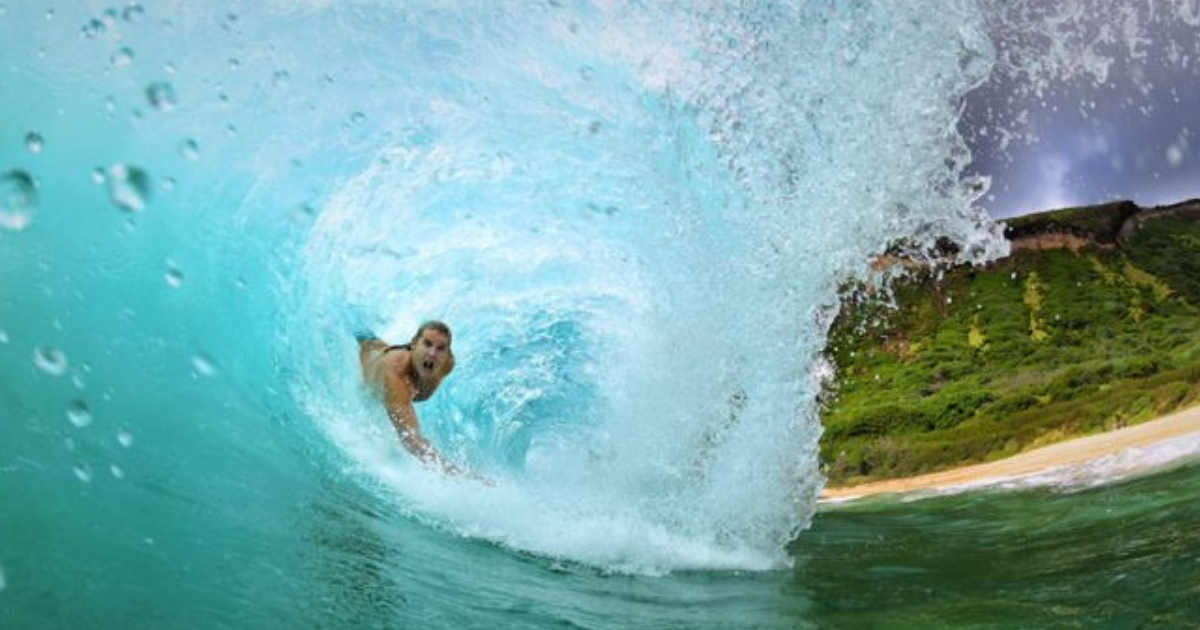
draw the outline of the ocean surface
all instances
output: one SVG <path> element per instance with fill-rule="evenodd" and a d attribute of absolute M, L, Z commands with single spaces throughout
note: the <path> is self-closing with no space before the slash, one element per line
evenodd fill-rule
<path fill-rule="evenodd" d="M 834 368 L 820 358 L 840 283 L 867 274 L 872 255 L 899 241 L 919 254 L 947 237 L 973 262 L 1004 254 L 998 230 L 976 204 L 989 182 L 964 175 L 972 157 L 958 127 L 964 97 L 999 73 L 1033 91 L 1057 81 L 1103 81 L 1104 70 L 1167 25 L 1200 25 L 1195 3 L 796 2 L 782 3 L 329 1 L 70 3 L 0 0 L 0 628 L 1200 628 L 1200 467 L 1184 461 L 1095 484 L 1067 482 L 931 498 L 819 505 L 817 393 Z M 493 482 L 439 475 L 409 458 L 359 379 L 353 331 L 365 325 L 399 342 L 430 317 L 452 326 L 457 370 L 418 412 L 427 435 L 449 459 Z M 1177 52 L 1195 61 L 1194 37 Z"/>

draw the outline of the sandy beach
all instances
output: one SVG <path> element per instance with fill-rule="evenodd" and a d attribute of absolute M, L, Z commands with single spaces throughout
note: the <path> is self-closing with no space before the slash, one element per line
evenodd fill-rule
<path fill-rule="evenodd" d="M 980 484 L 1035 475 L 1058 467 L 1076 465 L 1130 449 L 1145 447 L 1161 442 L 1200 432 L 1200 405 L 1144 423 L 1105 433 L 1075 439 L 1032 450 L 1006 459 L 908 478 L 874 482 L 848 487 L 826 488 L 819 497 L 824 501 L 841 501 L 881 494 L 935 491 L 957 486 Z"/>

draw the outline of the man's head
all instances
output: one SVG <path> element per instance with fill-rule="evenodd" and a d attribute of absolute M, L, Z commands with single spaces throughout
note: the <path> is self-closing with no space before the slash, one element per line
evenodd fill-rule
<path fill-rule="evenodd" d="M 434 320 L 423 323 L 418 329 L 411 342 L 411 354 L 413 367 L 422 378 L 429 378 L 435 376 L 441 376 L 448 372 L 447 365 L 452 365 L 453 359 L 451 348 L 452 335 L 448 326 L 442 322 Z"/>

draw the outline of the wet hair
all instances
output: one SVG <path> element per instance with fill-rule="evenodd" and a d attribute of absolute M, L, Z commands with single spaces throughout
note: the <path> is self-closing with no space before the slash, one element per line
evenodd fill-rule
<path fill-rule="evenodd" d="M 419 339 L 426 330 L 433 330 L 444 334 L 447 338 L 447 345 L 452 345 L 452 334 L 450 328 L 444 323 L 438 320 L 431 320 L 423 323 L 417 330 L 412 339 L 414 343 Z"/>

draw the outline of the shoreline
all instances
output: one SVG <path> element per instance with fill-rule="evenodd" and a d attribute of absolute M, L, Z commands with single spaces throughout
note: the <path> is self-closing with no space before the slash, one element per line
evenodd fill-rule
<path fill-rule="evenodd" d="M 1200 404 L 1144 423 L 1099 434 L 1076 438 L 1032 450 L 996 461 L 970 465 L 912 477 L 871 482 L 847 487 L 825 488 L 818 499 L 823 503 L 841 502 L 885 494 L 904 494 L 920 492 L 934 492 L 962 486 L 987 485 L 1039 475 L 1058 468 L 1079 465 L 1130 449 L 1143 448 L 1195 433 L 1200 433 Z"/>

